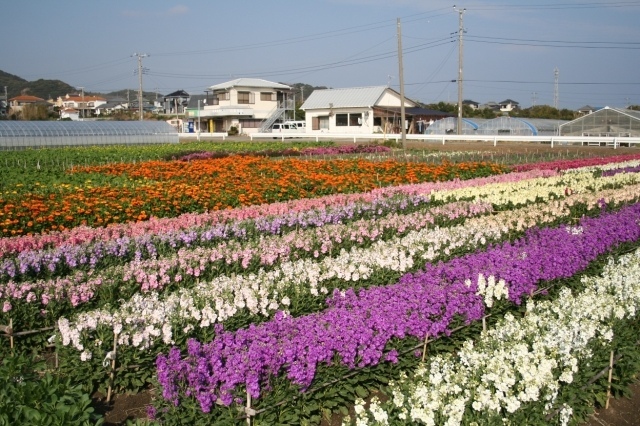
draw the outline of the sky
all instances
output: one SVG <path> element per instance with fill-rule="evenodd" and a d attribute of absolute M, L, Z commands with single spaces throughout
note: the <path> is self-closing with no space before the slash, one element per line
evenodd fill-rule
<path fill-rule="evenodd" d="M 77 1 L 26 0 L 4 1 L 0 9 L 5 37 L 0 46 L 0 70 L 31 81 L 39 79 L 57 79 L 88 92 L 106 93 L 123 89 L 139 90 L 141 64 L 143 91 L 164 95 L 181 89 L 192 95 L 203 94 L 210 86 L 246 76 L 287 84 L 301 83 L 334 88 L 389 86 L 410 99 L 424 103 L 457 102 L 461 86 L 463 99 L 481 103 L 514 100 L 524 109 L 538 104 L 574 109 L 587 105 L 595 107 L 640 105 L 640 0 L 501 0 L 468 0 L 464 2 L 436 0 L 144 0 Z"/>

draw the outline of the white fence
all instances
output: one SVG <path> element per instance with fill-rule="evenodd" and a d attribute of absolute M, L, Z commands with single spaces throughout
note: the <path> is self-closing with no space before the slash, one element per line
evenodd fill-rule
<path fill-rule="evenodd" d="M 179 139 L 195 139 L 199 141 L 202 139 L 221 138 L 224 140 L 229 136 L 227 132 L 199 132 L 187 133 L 181 132 L 183 133 L 178 133 Z"/>
<path fill-rule="evenodd" d="M 551 147 L 571 145 L 604 146 L 615 148 L 622 146 L 637 146 L 640 142 L 640 137 L 598 137 L 576 136 L 522 136 L 500 135 L 440 135 L 406 134 L 406 140 L 445 144 L 449 142 L 489 142 L 496 146 L 498 142 L 520 142 L 549 143 Z M 254 133 L 249 135 L 251 140 L 258 139 L 301 139 L 318 141 L 323 140 L 351 140 L 355 143 L 385 140 L 393 140 L 399 143 L 402 138 L 402 134 L 382 134 L 378 133 L 364 134 L 314 133 Z"/>

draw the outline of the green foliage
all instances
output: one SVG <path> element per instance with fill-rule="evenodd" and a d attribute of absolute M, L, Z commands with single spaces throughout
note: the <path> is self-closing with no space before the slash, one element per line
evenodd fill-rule
<path fill-rule="evenodd" d="M 538 105 L 533 107 L 513 111 L 509 113 L 512 117 L 531 118 L 549 119 L 572 120 L 577 117 L 575 112 L 567 109 L 560 110 L 554 107 L 547 105 Z"/>
<path fill-rule="evenodd" d="M 35 363 L 31 357 L 23 355 L 4 356 L 0 368 L 0 426 L 9 425 L 99 425 L 103 423 L 103 418 L 94 412 L 89 395 L 83 391 L 81 385 L 72 385 L 70 378 L 59 377 L 45 370 L 43 363 Z"/>
<path fill-rule="evenodd" d="M 453 114 L 458 112 L 457 111 L 457 107 L 455 104 L 441 101 L 442 102 L 440 102 L 436 104 L 429 104 L 425 105 L 425 108 L 444 112 Z"/>
<path fill-rule="evenodd" d="M 231 153 L 270 152 L 327 146 L 334 146 L 333 142 L 262 142 L 195 141 L 176 144 L 127 146 L 123 145 L 75 147 L 65 148 L 37 148 L 18 151 L 4 151 L 0 163 L 2 178 L 0 182 L 0 192 L 10 190 L 38 191 L 38 186 L 45 183 L 54 185 L 58 184 L 83 185 L 87 176 L 67 174 L 68 170 L 75 166 L 86 166 L 103 165 L 111 163 L 134 162 L 153 160 L 170 160 L 179 158 L 189 153 L 202 152 L 217 152 L 222 157 Z"/>

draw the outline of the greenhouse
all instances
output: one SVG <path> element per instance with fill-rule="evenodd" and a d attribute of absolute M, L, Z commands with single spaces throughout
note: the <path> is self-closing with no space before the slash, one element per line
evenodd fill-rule
<path fill-rule="evenodd" d="M 463 135 L 499 135 L 532 136 L 558 135 L 560 126 L 568 121 L 564 121 L 566 120 L 518 118 L 506 116 L 502 116 L 494 119 L 475 118 L 463 118 Z M 425 134 L 457 134 L 457 118 L 453 117 L 437 120 L 426 129 Z"/>
<path fill-rule="evenodd" d="M 161 144 L 179 142 L 178 134 L 176 129 L 164 121 L 11 121 L 5 120 L 0 122 L 0 150 L 53 147 L 105 145 Z"/>
<path fill-rule="evenodd" d="M 425 129 L 425 134 L 436 135 L 453 134 L 457 134 L 457 125 L 458 117 L 448 117 L 438 120 L 436 120 Z M 469 119 L 463 118 L 462 121 L 462 130 L 461 134 L 469 135 L 470 134 L 475 134 L 478 127 L 477 123 Z"/>
<path fill-rule="evenodd" d="M 574 120 L 566 123 L 560 126 L 560 136 L 585 136 L 608 137 L 640 137 L 640 111 L 636 111 L 627 109 L 619 109 L 606 107 Z"/>
<path fill-rule="evenodd" d="M 529 136 L 536 136 L 538 132 L 535 126 L 525 120 L 506 116 L 502 116 L 497 118 L 489 120 L 479 126 L 476 133 L 483 135 L 506 135 Z"/>

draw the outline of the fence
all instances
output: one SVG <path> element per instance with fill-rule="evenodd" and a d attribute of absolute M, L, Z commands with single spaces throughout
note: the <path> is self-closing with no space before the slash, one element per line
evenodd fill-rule
<path fill-rule="evenodd" d="M 199 132 L 195 131 L 197 132 L 178 133 L 179 139 L 182 140 L 191 139 L 195 139 L 199 141 L 202 139 L 220 138 L 225 141 L 228 136 L 228 132 Z"/>
<path fill-rule="evenodd" d="M 489 142 L 496 146 L 500 142 L 537 143 L 548 144 L 552 147 L 557 146 L 575 145 L 590 146 L 602 146 L 611 147 L 615 149 L 621 146 L 637 147 L 640 142 L 640 137 L 605 137 L 583 136 L 539 136 L 487 135 L 439 135 L 407 134 L 405 140 L 420 141 L 427 143 L 439 143 L 444 145 L 448 142 Z M 251 140 L 258 139 L 301 139 L 318 141 L 323 140 L 351 140 L 355 143 L 385 140 L 393 140 L 400 143 L 402 134 L 392 134 L 370 133 L 366 134 L 330 133 L 289 133 L 285 134 L 263 133 L 254 133 L 249 135 Z"/>

